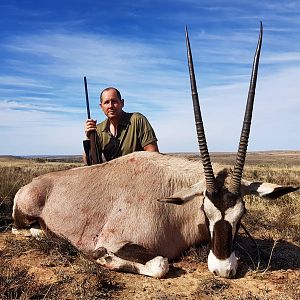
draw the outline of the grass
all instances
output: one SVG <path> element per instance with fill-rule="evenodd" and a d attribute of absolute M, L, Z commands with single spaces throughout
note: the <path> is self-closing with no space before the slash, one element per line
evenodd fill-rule
<path fill-rule="evenodd" d="M 267 200 L 252 196 L 248 196 L 244 199 L 246 203 L 246 207 L 249 212 L 243 219 L 245 224 L 247 224 L 251 231 L 256 233 L 260 232 L 261 236 L 266 238 L 271 237 L 276 240 L 285 239 L 289 239 L 293 241 L 300 242 L 300 202 L 299 191 L 289 194 L 275 200 Z M 264 167 L 258 166 L 245 167 L 244 177 L 250 180 L 270 182 L 283 185 L 300 186 L 300 166 L 291 166 L 293 167 L 282 166 L 282 167 L 269 165 Z"/>
<path fill-rule="evenodd" d="M 11 238 L 5 239 L 5 250 L 1 253 L 0 276 L 0 294 L 3 300 L 6 299 L 109 299 L 112 292 L 121 288 L 121 286 L 112 281 L 109 277 L 108 272 L 102 268 L 97 264 L 85 259 L 82 254 L 66 241 L 58 238 L 52 237 L 52 239 L 44 238 L 38 241 L 32 238 L 28 240 L 18 240 Z M 52 275 L 52 282 L 45 282 L 35 273 L 29 272 L 29 268 L 17 263 L 21 256 L 29 252 L 34 253 L 42 261 L 42 265 L 36 266 L 36 270 L 43 269 Z"/>

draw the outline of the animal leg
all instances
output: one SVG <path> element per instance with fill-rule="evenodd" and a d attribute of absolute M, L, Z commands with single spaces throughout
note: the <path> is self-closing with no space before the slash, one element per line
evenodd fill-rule
<path fill-rule="evenodd" d="M 38 222 L 38 218 L 34 216 L 31 216 L 26 214 L 21 210 L 19 209 L 17 205 L 15 205 L 13 209 L 13 214 L 12 216 L 14 221 L 13 224 L 14 228 L 21 229 L 27 229 L 34 224 Z"/>
<path fill-rule="evenodd" d="M 36 238 L 38 240 L 46 236 L 45 231 L 43 229 L 37 228 L 32 227 L 32 228 L 29 229 L 30 232 L 32 237 Z"/>
<path fill-rule="evenodd" d="M 36 224 L 32 226 L 32 227 L 24 229 L 25 228 L 20 228 L 13 226 L 12 229 L 12 233 L 15 235 L 23 236 L 28 237 L 33 237 L 37 239 L 37 240 L 40 239 L 46 235 L 45 231 L 43 229 L 42 230 L 38 224 Z"/>
<path fill-rule="evenodd" d="M 96 260 L 96 262 L 105 267 L 112 270 L 140 274 L 156 278 L 161 278 L 165 276 L 169 270 L 168 259 L 161 256 L 157 256 L 144 264 L 123 259 L 117 256 L 113 252 L 109 252 L 104 255 Z"/>
<path fill-rule="evenodd" d="M 31 237 L 30 229 L 21 229 L 14 227 L 12 227 L 12 234 L 20 236 L 29 237 Z"/>

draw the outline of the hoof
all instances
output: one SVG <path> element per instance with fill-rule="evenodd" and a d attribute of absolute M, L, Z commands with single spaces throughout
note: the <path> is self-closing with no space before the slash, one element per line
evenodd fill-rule
<path fill-rule="evenodd" d="M 41 229 L 34 228 L 30 228 L 30 232 L 31 236 L 37 239 L 38 240 L 43 239 L 41 238 L 45 237 L 45 232 Z"/>
<path fill-rule="evenodd" d="M 13 234 L 17 236 L 30 237 L 31 237 L 31 234 L 29 229 L 18 229 L 14 227 L 12 227 L 12 232 L 11 230 L 12 234 Z"/>
<path fill-rule="evenodd" d="M 167 274 L 169 270 L 169 266 L 168 259 L 161 256 L 158 256 L 147 262 L 145 266 L 149 272 L 149 276 L 156 278 L 162 278 Z"/>

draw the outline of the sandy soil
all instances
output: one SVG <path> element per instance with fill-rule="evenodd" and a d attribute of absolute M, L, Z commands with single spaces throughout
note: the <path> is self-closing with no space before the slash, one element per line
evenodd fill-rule
<path fill-rule="evenodd" d="M 154 279 L 139 275 L 120 273 L 109 271 L 108 276 L 117 288 L 92 299 L 210 299 L 300 299 L 300 270 L 299 266 L 300 252 L 300 246 L 287 241 L 280 241 L 274 249 L 269 271 L 264 269 L 266 265 L 258 271 L 251 266 L 252 262 L 241 252 L 241 260 L 237 277 L 233 279 L 217 278 L 208 271 L 206 262 L 197 262 L 197 257 L 191 253 L 172 263 L 170 270 L 165 279 Z M 11 266 L 20 266 L 28 268 L 28 274 L 33 275 L 36 281 L 50 286 L 61 282 L 61 274 L 68 276 L 72 275 L 73 280 L 83 283 L 86 275 L 78 272 L 76 263 L 59 264 L 48 255 L 39 249 L 32 248 L 13 255 L 10 261 Z M 4 255 L 11 251 L 6 240 L 13 239 L 23 243 L 29 238 L 21 237 L 17 238 L 9 232 L 0 233 L 0 253 Z M 254 258 L 256 249 L 247 236 L 241 236 L 237 242 L 250 250 L 249 254 Z M 66 284 L 64 295 L 60 295 L 60 299 L 85 299 L 72 294 L 72 289 Z M 259 245 L 268 253 L 272 250 L 272 242 L 263 242 Z M 45 297 L 40 299 L 53 299 Z"/>

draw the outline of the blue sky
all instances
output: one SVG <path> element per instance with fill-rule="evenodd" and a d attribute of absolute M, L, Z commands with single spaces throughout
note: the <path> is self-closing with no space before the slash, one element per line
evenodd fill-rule
<path fill-rule="evenodd" d="M 91 113 L 93 118 L 102 121 L 104 117 L 98 106 L 99 91 L 108 86 L 117 86 L 125 100 L 125 111 L 139 111 L 148 117 L 156 132 L 161 152 L 198 152 L 192 109 L 185 45 L 184 26 L 188 25 L 195 67 L 198 88 L 209 151 L 236 151 L 238 143 L 248 90 L 253 57 L 257 42 L 260 20 L 264 26 L 264 35 L 249 146 L 249 151 L 270 150 L 300 150 L 300 83 L 300 1 L 239 1 L 179 0 L 101 1 L 91 0 L 49 1 L 1 0 L 0 5 L 0 53 L 1 57 L 0 84 L 0 155 L 82 154 L 83 125 L 86 115 L 83 76 L 88 78 Z"/>

